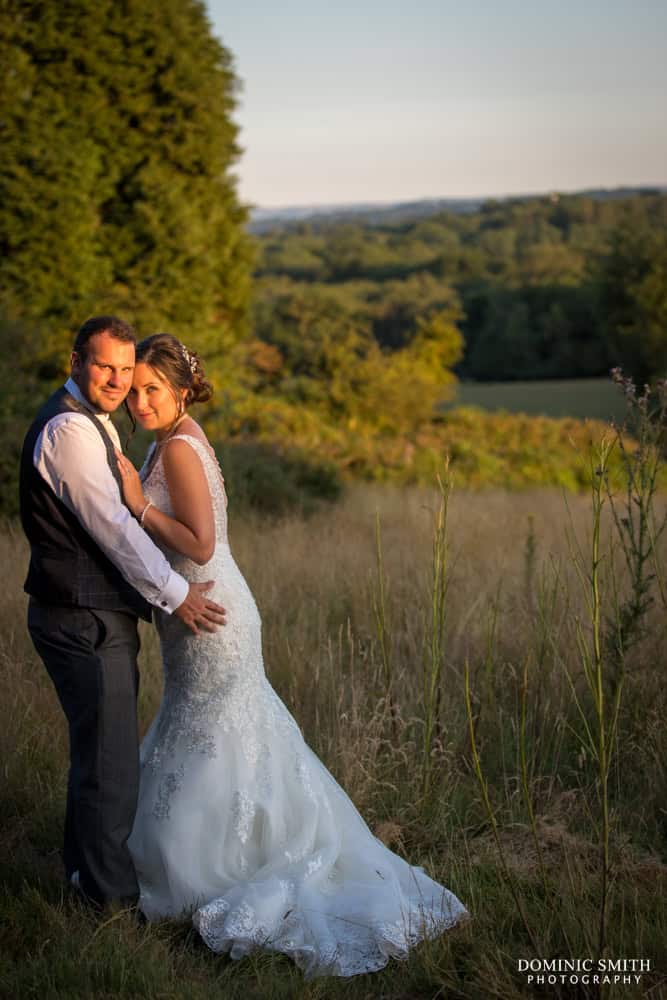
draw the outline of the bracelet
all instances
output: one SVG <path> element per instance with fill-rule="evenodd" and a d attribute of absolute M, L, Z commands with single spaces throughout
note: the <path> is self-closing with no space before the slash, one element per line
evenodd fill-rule
<path fill-rule="evenodd" d="M 144 525 L 144 520 L 147 512 L 152 505 L 153 507 L 153 502 L 150 500 L 148 500 L 141 513 L 139 517 L 139 523 L 142 528 Z"/>

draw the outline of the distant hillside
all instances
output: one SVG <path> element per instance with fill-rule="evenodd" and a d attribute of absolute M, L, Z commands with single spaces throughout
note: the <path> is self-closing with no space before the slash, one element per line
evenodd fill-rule
<path fill-rule="evenodd" d="M 310 224 L 336 224 L 347 221 L 361 222 L 369 225 L 390 223 L 428 217 L 445 211 L 457 213 L 467 213 L 477 211 L 486 199 L 426 199 L 407 202 L 385 203 L 357 203 L 346 205 L 322 205 L 286 207 L 277 209 L 265 208 L 257 208 L 251 212 L 250 232 L 260 235 L 277 226 L 295 224 L 307 221 Z"/>
<path fill-rule="evenodd" d="M 368 202 L 331 205 L 289 206 L 278 208 L 266 208 L 258 207 L 252 210 L 249 230 L 256 235 L 262 235 L 275 228 L 294 226 L 305 222 L 316 227 L 340 224 L 347 221 L 369 225 L 390 225 L 427 218 L 444 212 L 467 214 L 475 212 L 488 202 L 514 202 L 525 201 L 551 194 L 556 199 L 561 195 L 556 192 L 507 196 L 503 195 L 473 198 L 441 198 L 389 203 L 376 203 Z M 656 194 L 667 191 L 667 187 L 639 187 L 633 188 L 598 189 L 568 192 L 568 196 L 578 195 L 597 200 L 607 200 L 623 198 L 644 194 Z"/>

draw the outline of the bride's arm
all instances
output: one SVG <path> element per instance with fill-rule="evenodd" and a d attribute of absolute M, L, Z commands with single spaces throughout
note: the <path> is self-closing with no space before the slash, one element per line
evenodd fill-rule
<path fill-rule="evenodd" d="M 123 480 L 125 502 L 135 516 L 142 517 L 142 525 L 156 541 L 202 565 L 208 562 L 213 554 L 215 543 L 215 526 L 212 502 L 204 468 L 198 455 L 188 443 L 175 438 L 164 445 L 162 459 L 174 516 L 169 516 L 152 505 L 148 506 L 135 470 L 128 471 L 126 459 L 119 455 L 119 464 Z"/>

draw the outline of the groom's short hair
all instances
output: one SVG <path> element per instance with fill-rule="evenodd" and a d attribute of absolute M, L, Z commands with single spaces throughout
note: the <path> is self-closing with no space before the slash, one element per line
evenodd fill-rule
<path fill-rule="evenodd" d="M 112 315 L 104 315 L 90 318 L 83 323 L 78 332 L 72 350 L 77 353 L 82 360 L 86 358 L 88 340 L 97 333 L 106 332 L 112 337 L 121 341 L 137 344 L 134 330 L 131 325 Z"/>

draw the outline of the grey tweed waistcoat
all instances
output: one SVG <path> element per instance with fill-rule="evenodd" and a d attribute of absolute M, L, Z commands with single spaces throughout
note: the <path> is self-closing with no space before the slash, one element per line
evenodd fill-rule
<path fill-rule="evenodd" d="M 75 411 L 89 418 L 99 433 L 104 444 L 108 464 L 120 488 L 121 484 L 112 440 L 96 417 L 73 397 L 64 387 L 51 396 L 39 412 L 25 437 L 20 466 L 20 501 L 22 525 L 31 547 L 30 563 L 24 590 L 44 604 L 126 612 L 150 620 L 152 607 L 125 579 L 120 571 L 101 550 L 76 517 L 55 494 L 34 466 L 33 455 L 36 442 L 44 426 L 59 413 Z"/>

